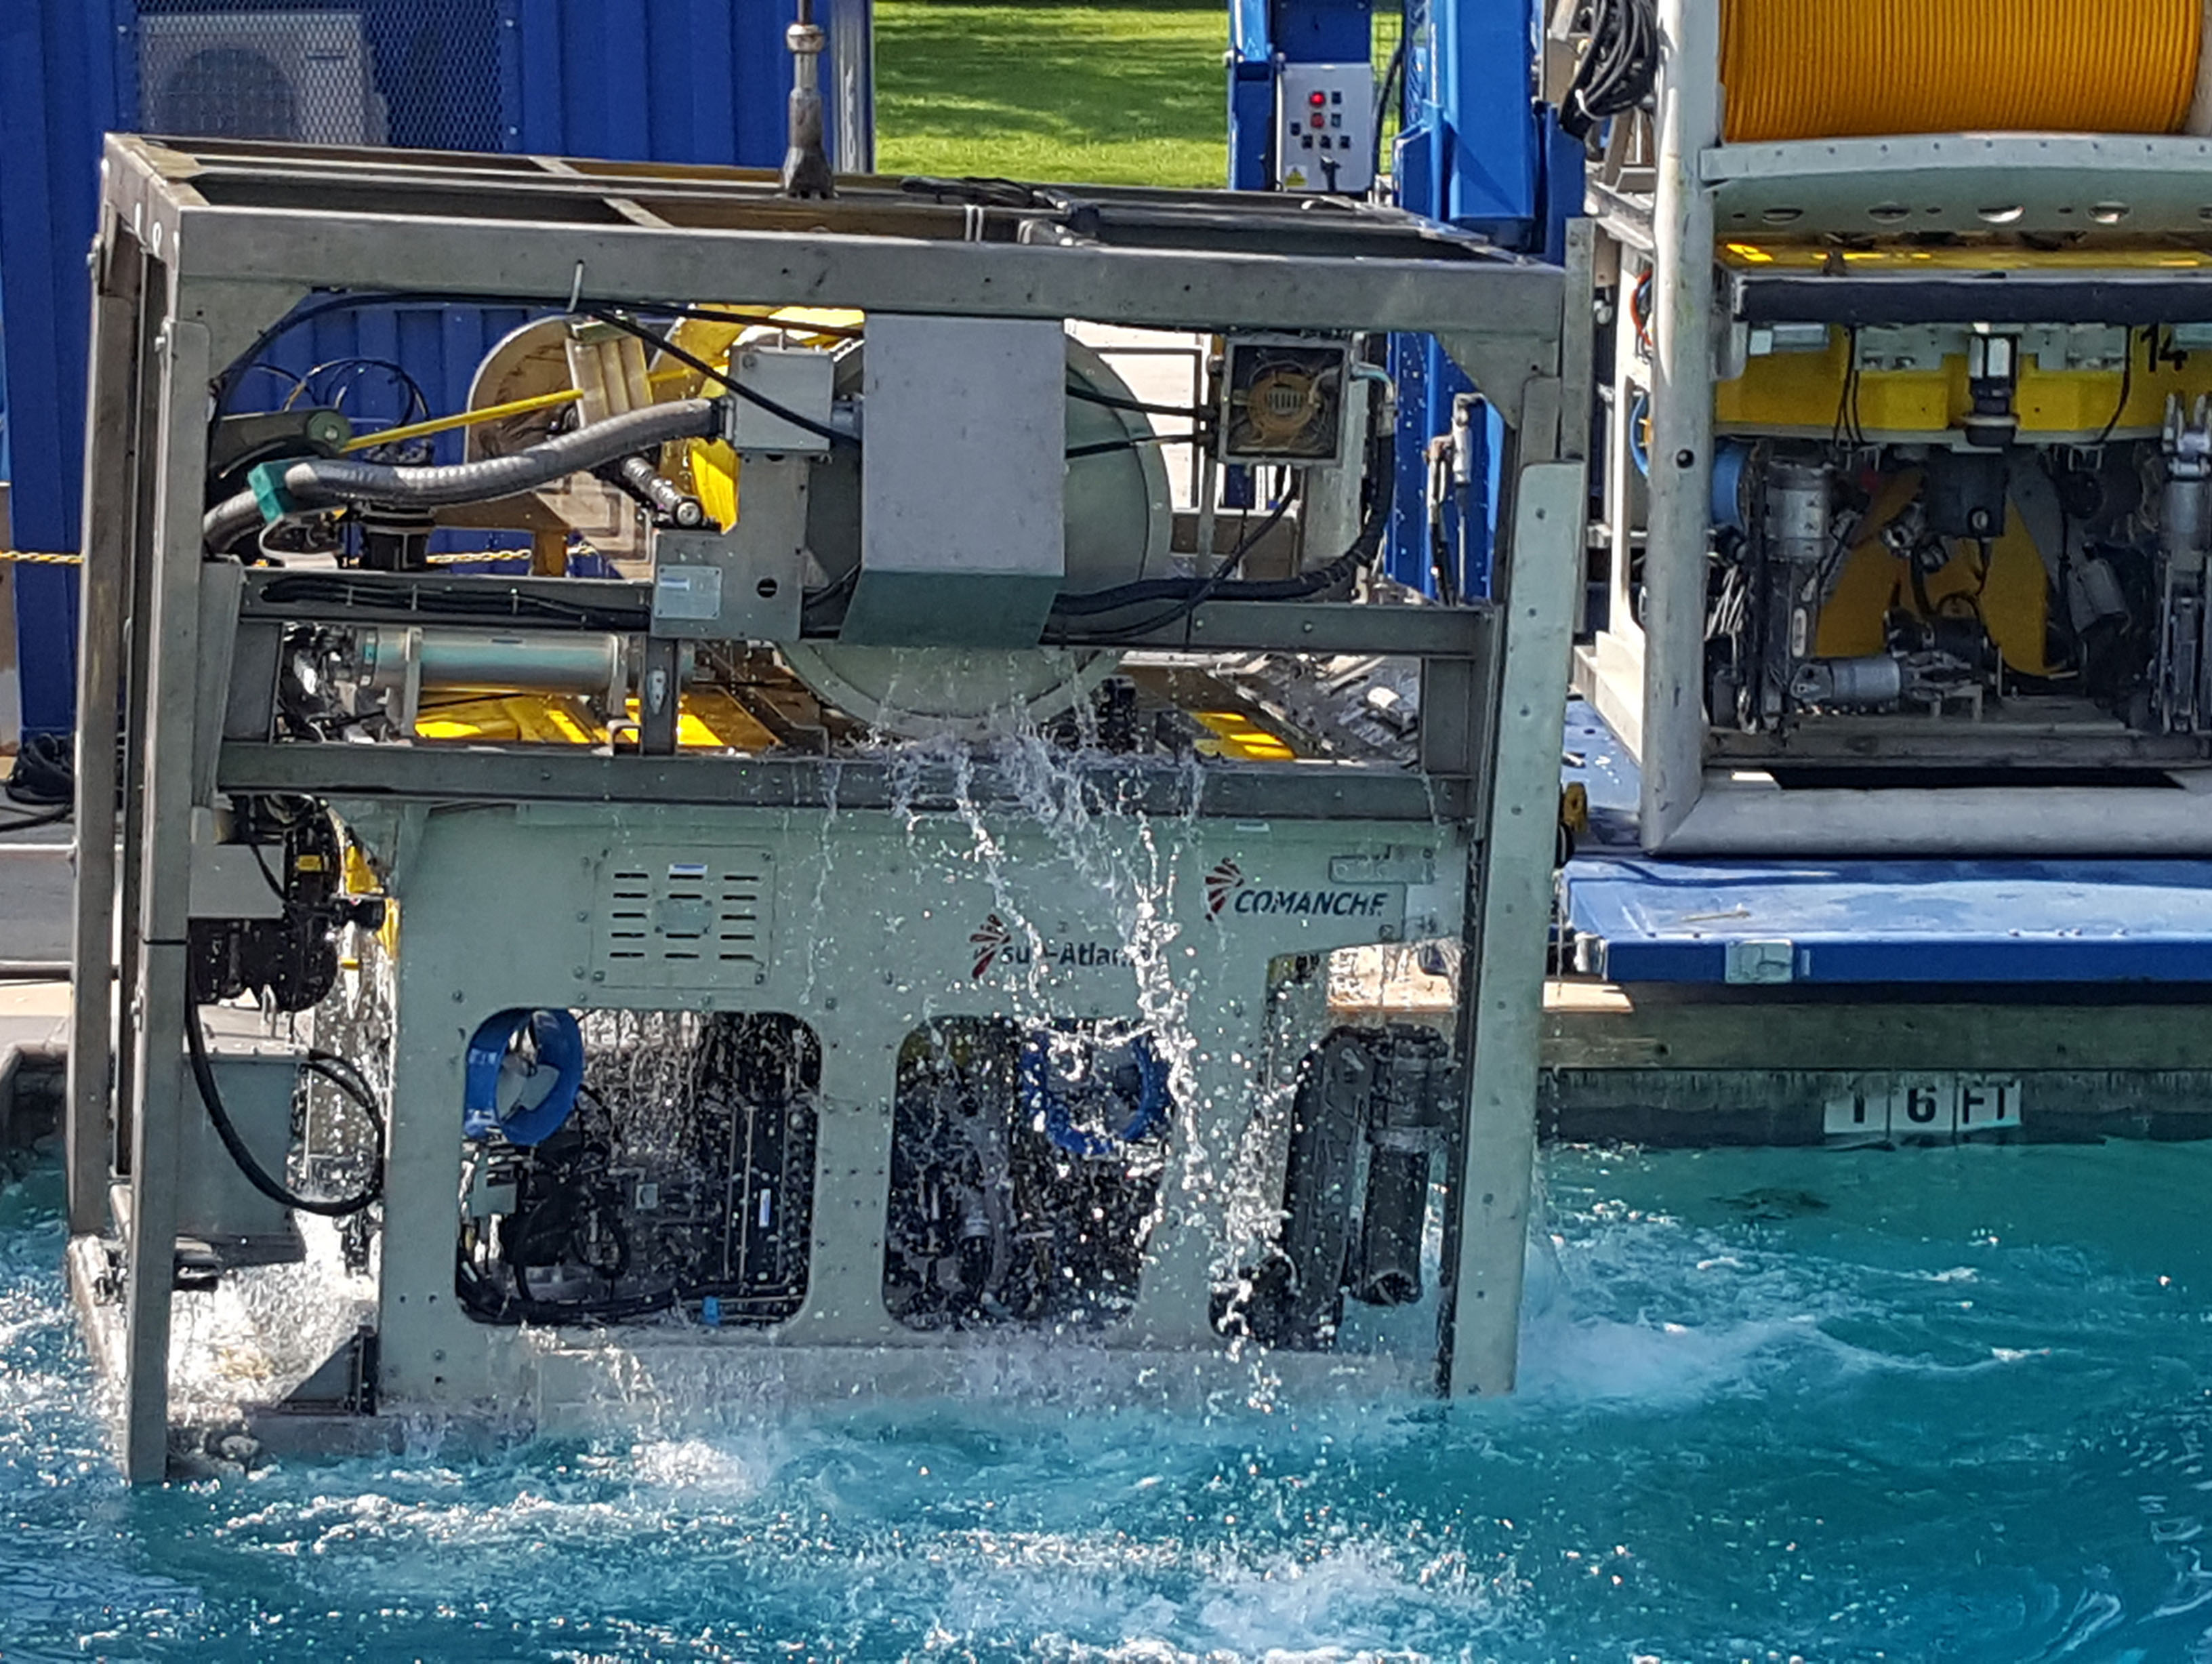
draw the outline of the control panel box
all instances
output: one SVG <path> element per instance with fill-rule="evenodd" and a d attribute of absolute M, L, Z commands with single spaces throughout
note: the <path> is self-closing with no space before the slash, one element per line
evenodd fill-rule
<path fill-rule="evenodd" d="M 1276 185 L 1285 191 L 1364 194 L 1374 183 L 1376 102 L 1373 71 L 1367 61 L 1346 63 L 1284 63 L 1277 73 Z"/>

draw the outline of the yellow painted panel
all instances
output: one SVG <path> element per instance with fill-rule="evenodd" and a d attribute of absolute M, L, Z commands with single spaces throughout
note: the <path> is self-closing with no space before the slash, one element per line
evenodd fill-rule
<path fill-rule="evenodd" d="M 2045 371 L 2032 356 L 2022 363 L 2015 402 L 2023 440 L 2095 437 L 2110 427 L 2119 437 L 2148 437 L 2160 430 L 2169 395 L 2179 395 L 2186 404 L 2212 392 L 2212 353 L 2197 352 L 2179 367 L 2166 361 L 2147 369 L 2138 356 L 2131 379 L 2118 371 Z M 1715 410 L 1717 430 L 1735 437 L 1763 434 L 1827 435 L 1842 427 L 1848 347 L 1845 331 L 1835 330 L 1826 353 L 1781 353 L 1751 359 L 1742 376 L 1716 386 Z M 1947 358 L 1942 370 L 1863 371 L 1850 400 L 1852 425 L 1870 438 L 1926 435 L 1954 428 L 1972 408 L 1963 354 Z M 2119 404 L 2124 380 L 2129 395 L 2124 410 Z"/>
<path fill-rule="evenodd" d="M 2017 672 L 2040 677 L 2051 673 L 2046 657 L 2049 597 L 2048 570 L 2016 507 L 2009 507 L 2005 531 L 1992 544 L 1990 568 L 1984 574 L 1978 547 L 1962 543 L 1945 566 L 1925 580 L 1929 604 L 1938 616 L 1978 612 L 2006 666 Z M 1865 532 L 1847 560 L 1820 614 L 1815 651 L 1823 657 L 1852 657 L 1881 653 L 1886 646 L 1883 620 L 1891 608 L 1921 614 L 1904 562 L 1881 541 L 1880 532 L 1918 489 L 1918 475 L 1908 473 L 1887 480 L 1865 521 Z"/>
<path fill-rule="evenodd" d="M 1808 271 L 1826 270 L 1838 261 L 1850 270 L 1895 274 L 1922 270 L 2212 270 L 2212 250 L 2166 245 L 2116 246 L 2103 243 L 2044 250 L 2000 240 L 1994 233 L 1987 240 L 1957 240 L 1940 246 L 1887 243 L 1864 248 L 1840 250 L 1825 243 L 1754 239 L 1733 240 L 1720 245 L 1720 264 L 1736 270 L 1767 268 Z"/>

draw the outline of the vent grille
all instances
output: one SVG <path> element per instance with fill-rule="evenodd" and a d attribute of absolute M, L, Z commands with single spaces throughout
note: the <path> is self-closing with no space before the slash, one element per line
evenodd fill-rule
<path fill-rule="evenodd" d="M 356 9 L 168 11 L 140 18 L 138 32 L 139 103 L 143 126 L 161 133 L 354 145 L 384 143 L 388 134 L 385 103 L 376 90 L 363 15 Z"/>
<path fill-rule="evenodd" d="M 768 852 L 757 850 L 631 849 L 608 851 L 599 866 L 595 955 L 601 983 L 623 988 L 750 987 L 765 981 L 772 940 L 772 860 Z"/>

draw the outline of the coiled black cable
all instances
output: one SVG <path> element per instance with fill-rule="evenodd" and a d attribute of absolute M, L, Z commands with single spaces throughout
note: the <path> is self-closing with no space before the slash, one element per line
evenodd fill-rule
<path fill-rule="evenodd" d="M 1654 0 L 1591 0 L 1583 15 L 1588 27 L 1588 44 L 1559 108 L 1561 130 L 1577 139 L 1588 140 L 1604 122 L 1639 107 L 1653 91 L 1658 62 L 1658 30 Z"/>

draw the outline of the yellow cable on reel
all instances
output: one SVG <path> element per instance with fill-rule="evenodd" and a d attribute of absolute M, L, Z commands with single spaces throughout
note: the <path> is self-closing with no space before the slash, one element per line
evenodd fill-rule
<path fill-rule="evenodd" d="M 2184 131 L 2195 96 L 2207 17 L 2203 0 L 1723 0 L 1722 82 L 1727 90 L 1724 137 L 1730 143 L 1962 131 L 2035 131 L 2172 134 Z"/>

